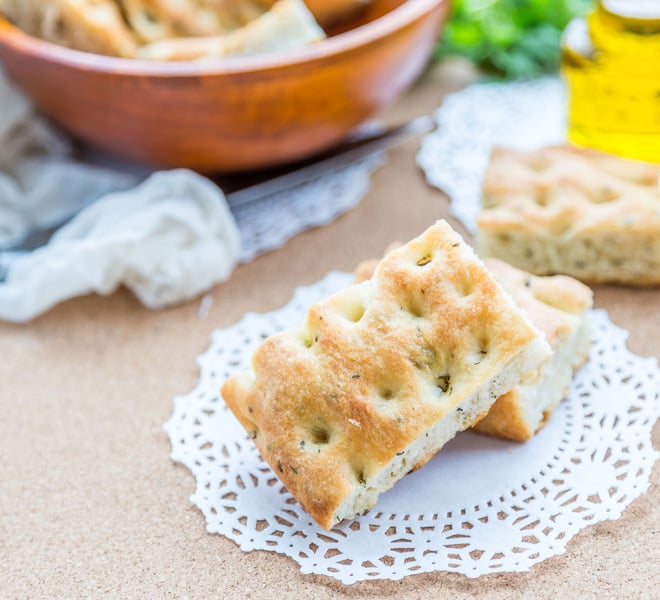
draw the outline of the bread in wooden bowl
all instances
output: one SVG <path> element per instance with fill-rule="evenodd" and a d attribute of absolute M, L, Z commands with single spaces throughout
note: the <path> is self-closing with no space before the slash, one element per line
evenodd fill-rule
<path fill-rule="evenodd" d="M 83 142 L 124 159 L 161 167 L 185 167 L 204 172 L 233 172 L 267 168 L 306 158 L 329 148 L 349 136 L 354 128 L 397 98 L 421 74 L 436 43 L 450 7 L 449 0 L 375 0 L 343 14 L 347 0 L 341 0 L 342 22 L 328 30 L 328 38 L 301 48 L 251 56 L 225 57 L 214 60 L 163 61 L 120 58 L 101 48 L 91 54 L 47 42 L 16 27 L 5 18 L 0 18 L 0 57 L 4 70 L 46 116 Z M 319 8 L 321 1 L 312 3 L 312 13 Z M 0 0 L 22 5 L 23 0 Z M 131 48 L 120 55 L 133 56 Z M 216 0 L 227 7 L 229 1 Z M 37 6 L 36 0 L 24 0 Z"/>
<path fill-rule="evenodd" d="M 304 47 L 323 40 L 326 36 L 302 0 L 280 0 L 273 5 L 272 9 L 255 18 L 245 25 L 231 32 L 220 35 L 201 37 L 184 37 L 163 39 L 141 47 L 136 54 L 138 58 L 154 60 L 210 60 L 235 56 L 251 56 L 273 52 L 279 52 Z"/>
<path fill-rule="evenodd" d="M 65 47 L 78 49 L 97 54 L 122 57 L 134 57 L 139 44 L 139 40 L 123 18 L 119 5 L 112 0 L 0 0 L 0 15 L 4 15 L 24 31 L 39 38 Z"/>

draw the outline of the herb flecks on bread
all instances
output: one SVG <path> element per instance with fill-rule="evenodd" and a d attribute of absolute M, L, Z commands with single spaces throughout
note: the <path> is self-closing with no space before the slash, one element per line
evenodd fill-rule
<path fill-rule="evenodd" d="M 592 307 L 593 297 L 591 289 L 571 277 L 559 275 L 555 276 L 539 277 L 518 269 L 497 259 L 486 259 L 484 263 L 496 280 L 524 311 L 533 323 L 545 336 L 553 351 L 551 359 L 545 362 L 536 370 L 526 374 L 518 385 L 507 393 L 499 397 L 484 418 L 474 425 L 473 429 L 485 434 L 516 441 L 526 441 L 535 435 L 546 423 L 561 401 L 568 393 L 574 374 L 588 358 L 590 346 L 589 311 Z M 356 269 L 355 281 L 360 282 L 371 278 L 379 261 L 374 259 L 362 262 Z"/>
<path fill-rule="evenodd" d="M 462 239 L 442 220 L 411 242 L 389 254 L 379 264 L 372 279 L 350 287 L 312 306 L 303 326 L 272 336 L 259 347 L 253 358 L 253 371 L 229 379 L 222 388 L 223 397 L 253 440 L 264 459 L 311 516 L 325 529 L 372 508 L 378 497 L 411 470 L 422 466 L 452 437 L 484 416 L 497 397 L 509 391 L 522 377 L 548 357 L 548 344 L 493 278 Z"/>
<path fill-rule="evenodd" d="M 551 415 L 568 393 L 575 373 L 588 358 L 590 346 L 589 311 L 592 305 L 592 293 L 590 289 L 573 278 L 563 275 L 543 277 L 534 276 L 496 259 L 488 259 L 484 262 L 495 278 L 513 298 L 517 305 L 524 310 L 532 322 L 545 336 L 553 351 L 552 357 L 510 391 L 498 399 L 484 419 L 475 425 L 474 429 L 482 433 L 517 441 L 526 441 L 535 435 L 547 422 Z"/>
<path fill-rule="evenodd" d="M 590 150 L 562 146 L 550 147 L 535 151 L 494 150 L 484 181 L 482 209 L 478 217 L 478 251 L 481 256 L 498 258 L 536 275 L 566 274 L 588 282 L 607 282 L 641 286 L 660 285 L 660 165 L 625 159 Z"/>

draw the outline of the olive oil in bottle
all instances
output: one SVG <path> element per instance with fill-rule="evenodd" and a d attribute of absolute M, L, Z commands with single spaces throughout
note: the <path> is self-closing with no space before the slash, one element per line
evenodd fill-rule
<path fill-rule="evenodd" d="M 660 0 L 600 0 L 594 12 L 585 19 L 575 19 L 568 27 L 564 35 L 562 54 L 562 70 L 567 83 L 569 96 L 568 116 L 569 122 L 568 139 L 577 145 L 589 147 L 624 156 L 660 163 Z"/>

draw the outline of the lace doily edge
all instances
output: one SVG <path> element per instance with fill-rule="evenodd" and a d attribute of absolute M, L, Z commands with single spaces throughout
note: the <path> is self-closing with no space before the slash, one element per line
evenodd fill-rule
<path fill-rule="evenodd" d="M 197 490 L 188 499 L 205 518 L 207 533 L 221 535 L 231 540 L 244 552 L 263 551 L 274 552 L 291 558 L 299 567 L 302 574 L 309 575 L 321 575 L 338 580 L 347 585 L 368 580 L 400 580 L 411 575 L 434 572 L 446 572 L 459 573 L 471 579 L 484 575 L 482 571 L 472 572 L 461 567 L 418 565 L 417 570 L 405 572 L 401 571 L 371 577 L 360 574 L 347 578 L 343 573 L 319 572 L 306 562 L 300 562 L 294 552 L 290 552 L 285 548 L 274 547 L 254 540 L 247 540 L 242 534 L 236 535 L 230 529 L 224 529 L 209 523 L 203 509 L 202 502 L 197 500 Z M 565 553 L 570 542 L 580 531 L 595 523 L 618 520 L 622 515 L 624 510 L 649 489 L 651 481 L 651 473 L 660 455 L 660 451 L 654 449 L 646 458 L 640 484 L 626 497 L 626 501 L 607 514 L 592 520 L 576 520 L 571 526 L 565 525 L 565 536 L 560 540 L 555 540 L 554 548 L 535 559 L 528 559 L 526 564 L 501 572 L 518 573 L 530 571 L 536 564 Z M 338 288 L 351 282 L 352 274 L 338 271 L 331 271 L 322 279 L 310 285 L 297 287 L 291 299 L 280 307 L 261 313 L 253 311 L 244 314 L 242 318 L 232 325 L 222 328 L 223 332 L 244 327 L 253 319 L 268 314 L 305 299 L 317 286 L 324 285 Z M 194 469 L 177 455 L 173 445 L 174 424 L 178 409 L 183 407 L 200 387 L 207 349 L 204 353 L 197 357 L 196 362 L 200 370 L 200 381 L 190 392 L 176 397 L 174 413 L 163 426 L 172 443 L 171 460 L 188 468 L 196 482 L 197 477 Z M 607 311 L 601 308 L 591 311 L 606 318 L 621 339 L 623 349 L 632 355 L 649 370 L 658 369 L 659 360 L 655 357 L 643 357 L 632 353 L 628 347 L 629 332 L 612 322 Z M 660 398 L 656 398 L 650 410 L 657 420 L 660 416 Z M 648 434 L 650 444 L 654 422 L 644 427 L 644 433 Z M 214 345 L 216 331 L 213 333 L 209 349 Z"/>

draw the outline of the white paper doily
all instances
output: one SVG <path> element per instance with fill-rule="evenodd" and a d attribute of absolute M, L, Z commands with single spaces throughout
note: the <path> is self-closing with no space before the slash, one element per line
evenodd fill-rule
<path fill-rule="evenodd" d="M 516 444 L 467 432 L 458 435 L 422 469 L 406 477 L 382 497 L 370 513 L 327 532 L 318 527 L 281 485 L 225 404 L 218 391 L 224 379 L 249 367 L 252 352 L 265 337 L 302 321 L 309 304 L 351 283 L 353 275 L 333 272 L 315 285 L 298 289 L 291 303 L 269 314 L 248 313 L 237 325 L 214 332 L 209 350 L 197 359 L 202 374 L 195 390 L 176 399 L 174 413 L 165 426 L 172 443 L 172 459 L 189 467 L 198 482 L 191 500 L 204 513 L 209 533 L 220 533 L 235 541 L 245 551 L 260 549 L 286 554 L 299 563 L 302 572 L 327 575 L 348 583 L 370 579 L 398 579 L 410 574 L 440 570 L 459 572 L 471 577 L 494 572 L 523 571 L 546 558 L 563 553 L 569 540 L 586 525 L 618 518 L 625 507 L 647 489 L 656 454 L 651 444 L 651 429 L 660 412 L 660 371 L 655 359 L 636 357 L 625 348 L 626 332 L 610 323 L 605 310 L 592 311 L 593 345 L 589 361 L 577 375 L 570 393 L 541 432 L 526 444 Z"/>
<path fill-rule="evenodd" d="M 377 154 L 326 174 L 316 179 L 245 205 L 231 208 L 240 231 L 243 245 L 241 262 L 249 262 L 262 253 L 281 247 L 286 241 L 305 230 L 327 224 L 357 205 L 368 191 L 372 172 L 385 162 L 385 154 Z"/>
<path fill-rule="evenodd" d="M 424 171 L 428 182 L 444 191 L 451 198 L 450 212 L 472 232 L 476 232 L 476 218 L 479 211 L 483 178 L 493 146 L 501 146 L 519 150 L 534 149 L 553 144 L 564 143 L 566 135 L 566 115 L 564 86 L 558 78 L 545 78 L 527 82 L 501 83 L 477 83 L 447 97 L 435 114 L 437 129 L 423 137 L 416 162 Z"/>

